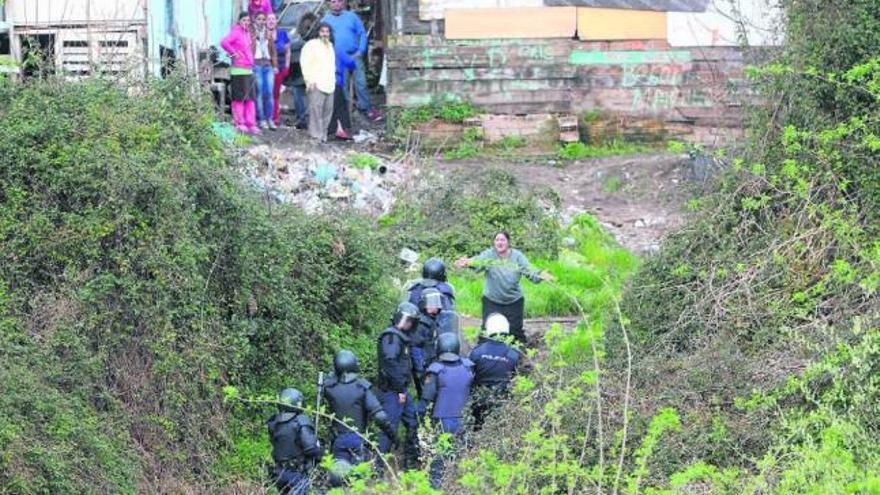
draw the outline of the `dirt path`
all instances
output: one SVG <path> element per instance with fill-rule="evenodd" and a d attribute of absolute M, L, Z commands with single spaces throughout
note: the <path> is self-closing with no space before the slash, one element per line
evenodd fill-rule
<path fill-rule="evenodd" d="M 666 153 L 656 153 L 569 162 L 563 166 L 555 166 L 546 162 L 538 164 L 501 164 L 475 161 L 459 162 L 440 162 L 436 165 L 440 170 L 452 173 L 477 166 L 494 166 L 510 171 L 520 183 L 533 187 L 547 187 L 557 191 L 562 201 L 562 215 L 568 218 L 584 211 L 595 215 L 623 246 L 639 254 L 655 252 L 663 236 L 682 224 L 684 207 L 688 197 L 686 176 L 689 169 L 689 162 L 679 156 Z"/>

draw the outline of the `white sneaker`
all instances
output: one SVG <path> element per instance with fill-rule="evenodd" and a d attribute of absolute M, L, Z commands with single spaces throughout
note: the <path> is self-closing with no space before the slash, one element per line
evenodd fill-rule
<path fill-rule="evenodd" d="M 266 121 L 262 121 L 259 123 L 259 127 L 264 130 L 269 128 L 268 124 Z"/>
<path fill-rule="evenodd" d="M 270 120 L 269 122 L 268 120 L 268 128 L 271 130 L 277 130 L 278 127 L 274 124 L 274 122 Z"/>

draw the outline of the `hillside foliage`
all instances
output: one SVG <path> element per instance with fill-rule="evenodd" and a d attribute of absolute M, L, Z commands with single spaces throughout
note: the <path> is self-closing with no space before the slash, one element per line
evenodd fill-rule
<path fill-rule="evenodd" d="M 0 248 L 4 260 L 0 266 L 0 383 L 0 493 L 179 493 L 228 481 L 213 466 L 221 453 L 233 447 L 230 412 L 221 402 L 220 388 L 231 382 L 252 392 L 274 392 L 284 384 L 313 381 L 314 370 L 325 369 L 332 352 L 342 345 L 365 352 L 366 335 L 380 325 L 394 294 L 385 277 L 389 256 L 365 221 L 347 217 L 307 217 L 292 207 L 268 204 L 242 181 L 210 127 L 214 115 L 205 98 L 195 98 L 184 81 L 173 79 L 128 90 L 95 79 L 79 83 L 40 81 L 21 85 L 0 81 Z"/>

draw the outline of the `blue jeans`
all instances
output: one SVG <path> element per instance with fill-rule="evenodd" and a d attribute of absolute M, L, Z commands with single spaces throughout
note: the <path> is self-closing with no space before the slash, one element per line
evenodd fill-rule
<path fill-rule="evenodd" d="M 297 124 L 301 127 L 307 126 L 308 122 L 308 107 L 306 103 L 306 87 L 303 85 L 292 85 L 292 91 L 294 107 L 297 118 Z"/>
<path fill-rule="evenodd" d="M 362 55 L 354 57 L 356 64 L 356 68 L 354 72 L 354 80 L 355 92 L 357 96 L 356 106 L 362 112 L 367 112 L 372 108 L 370 102 L 369 94 L 367 89 L 367 85 L 365 67 Z M 351 101 L 351 97 L 348 93 L 349 89 L 349 82 L 352 72 L 345 70 L 344 88 L 346 95 L 347 101 Z"/>
<path fill-rule="evenodd" d="M 270 65 L 255 65 L 253 71 L 256 83 L 256 91 L 257 95 L 256 102 L 257 119 L 259 122 L 272 121 L 274 104 L 273 98 L 274 78 L 274 68 Z"/>
<path fill-rule="evenodd" d="M 402 422 L 406 429 L 406 436 L 404 446 L 404 460 L 407 467 L 414 466 L 418 463 L 419 452 L 418 447 L 416 409 L 415 404 L 410 394 L 406 393 L 406 400 L 404 404 L 400 404 L 397 392 L 384 391 L 380 396 L 380 400 L 387 415 L 393 431 L 397 431 L 398 426 Z M 382 453 L 389 453 L 392 444 L 391 440 L 383 431 L 379 436 L 379 448 Z"/>

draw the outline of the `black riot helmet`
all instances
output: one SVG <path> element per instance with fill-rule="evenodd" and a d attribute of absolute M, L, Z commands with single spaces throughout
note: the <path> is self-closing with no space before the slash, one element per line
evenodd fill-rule
<path fill-rule="evenodd" d="M 410 321 L 410 328 L 417 321 L 419 310 L 415 305 L 407 301 L 405 301 L 399 304 L 392 318 L 392 325 L 397 328 L 400 328 L 405 321 Z"/>
<path fill-rule="evenodd" d="M 430 308 L 442 309 L 443 306 L 442 301 L 442 294 L 438 289 L 431 287 L 422 290 L 419 305 L 419 309 L 425 313 Z"/>
<path fill-rule="evenodd" d="M 444 262 L 438 258 L 430 258 L 423 264 L 422 271 L 422 278 L 436 280 L 442 282 L 446 282 L 446 268 Z"/>
<path fill-rule="evenodd" d="M 437 338 L 436 343 L 436 347 L 439 359 L 443 361 L 457 361 L 460 357 L 460 342 L 458 336 L 453 333 L 442 333 Z"/>
<path fill-rule="evenodd" d="M 278 407 L 280 412 L 295 412 L 300 409 L 303 401 L 303 394 L 298 390 L 294 388 L 286 388 L 279 393 L 278 400 Z"/>
<path fill-rule="evenodd" d="M 359 369 L 358 359 L 352 351 L 346 350 L 341 350 L 334 356 L 334 369 L 337 376 L 341 376 L 346 373 L 358 373 Z"/>

